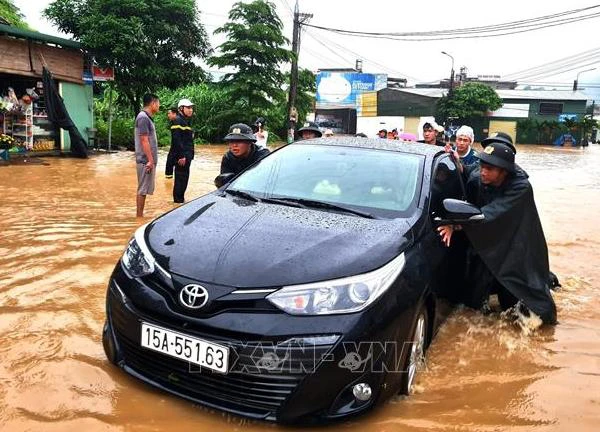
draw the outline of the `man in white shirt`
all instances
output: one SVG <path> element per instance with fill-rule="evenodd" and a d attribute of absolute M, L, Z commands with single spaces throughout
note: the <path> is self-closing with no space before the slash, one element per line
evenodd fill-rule
<path fill-rule="evenodd" d="M 268 131 L 264 130 L 264 127 L 266 122 L 263 117 L 258 117 L 255 122 L 254 126 L 256 131 L 254 134 L 256 138 L 256 145 L 261 148 L 267 148 L 268 135 Z"/>

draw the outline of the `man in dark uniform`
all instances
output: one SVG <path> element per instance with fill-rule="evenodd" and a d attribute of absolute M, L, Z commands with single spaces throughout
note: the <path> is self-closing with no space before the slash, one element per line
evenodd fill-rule
<path fill-rule="evenodd" d="M 171 145 L 167 157 L 165 168 L 165 177 L 168 179 L 173 178 L 174 166 L 176 162 L 173 157 L 173 150 L 172 152 L 173 147 Z M 169 129 L 172 125 L 177 116 L 178 111 L 177 107 L 170 107 L 167 112 L 167 117 L 169 124 Z"/>
<path fill-rule="evenodd" d="M 443 242 L 449 246 L 454 229 L 463 229 L 471 245 L 469 256 L 469 291 L 464 300 L 465 305 L 478 309 L 484 307 L 490 294 L 497 293 L 503 311 L 519 304 L 520 311 L 529 310 L 534 312 L 547 324 L 556 324 L 556 307 L 550 292 L 548 250 L 527 174 L 514 162 L 515 154 L 511 140 L 502 136 L 489 138 L 483 142 L 484 150 L 477 155 L 480 163 L 464 167 L 467 197 L 470 202 L 480 207 L 485 219 L 479 224 L 460 226 L 442 226 L 438 228 Z"/>
<path fill-rule="evenodd" d="M 190 123 L 190 119 L 193 114 L 193 108 L 194 104 L 188 99 L 181 99 L 178 104 L 178 113 L 171 127 L 171 149 L 173 153 L 173 158 L 175 162 L 175 178 L 173 190 L 173 198 L 175 203 L 181 203 L 185 202 L 184 195 L 188 185 L 191 162 L 194 156 L 193 132 Z"/>
<path fill-rule="evenodd" d="M 317 138 L 321 137 L 322 133 L 319 129 L 317 124 L 313 122 L 307 122 L 303 124 L 303 127 L 298 130 L 298 134 L 301 140 Z"/>
<path fill-rule="evenodd" d="M 266 156 L 270 153 L 268 149 L 259 147 L 255 144 L 256 139 L 252 130 L 248 125 L 242 123 L 238 123 L 231 126 L 228 135 L 223 139 L 229 144 L 229 149 L 222 159 L 221 165 L 220 174 L 229 173 L 237 174 L 243 171 L 247 168 Z M 215 180 L 217 187 L 221 187 L 218 176 Z"/>
<path fill-rule="evenodd" d="M 424 143 L 444 147 L 446 143 L 437 139 L 438 129 L 439 127 L 435 121 L 430 121 L 423 124 L 423 139 L 417 142 Z"/>

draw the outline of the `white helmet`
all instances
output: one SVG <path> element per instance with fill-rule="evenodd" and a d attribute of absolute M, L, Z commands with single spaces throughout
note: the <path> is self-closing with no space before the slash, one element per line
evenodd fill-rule
<path fill-rule="evenodd" d="M 185 107 L 191 107 L 195 105 L 190 101 L 192 100 L 187 99 L 183 98 L 185 99 L 181 99 L 178 103 L 178 108 Z"/>

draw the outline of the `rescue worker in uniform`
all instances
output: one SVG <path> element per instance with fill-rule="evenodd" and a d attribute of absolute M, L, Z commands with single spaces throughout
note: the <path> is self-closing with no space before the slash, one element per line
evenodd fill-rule
<path fill-rule="evenodd" d="M 298 134 L 301 140 L 311 139 L 318 138 L 322 137 L 322 133 L 319 129 L 317 124 L 313 122 L 307 122 L 303 124 L 303 127 L 298 130 Z"/>
<path fill-rule="evenodd" d="M 480 163 L 463 167 L 463 174 L 466 179 L 467 200 L 479 207 L 485 218 L 481 223 L 452 226 L 446 225 L 438 228 L 443 242 L 449 247 L 454 229 L 463 229 L 470 243 L 468 281 L 469 291 L 463 300 L 466 305 L 477 309 L 486 308 L 489 295 L 496 292 L 503 311 L 516 306 L 521 313 L 535 312 L 545 324 L 556 324 L 557 320 L 555 303 L 550 292 L 548 249 L 534 199 L 532 187 L 528 180 L 528 176 L 514 161 L 515 157 L 514 146 L 510 137 L 496 136 L 483 141 L 484 150 L 476 155 Z M 458 161 L 458 156 L 454 150 L 454 156 Z"/>
<path fill-rule="evenodd" d="M 167 157 L 165 168 L 165 178 L 169 179 L 173 178 L 173 174 L 175 162 L 173 155 L 172 146 L 170 146 L 169 151 Z M 178 111 L 178 107 L 170 107 L 167 112 L 167 117 L 169 124 L 169 129 L 172 125 L 177 116 Z"/>
<path fill-rule="evenodd" d="M 259 147 L 255 144 L 256 140 L 253 131 L 248 125 L 242 123 L 238 123 L 231 126 L 228 133 L 224 139 L 229 144 L 229 149 L 222 158 L 220 174 L 231 173 L 236 175 L 266 156 L 271 152 L 268 149 Z M 218 188 L 222 186 L 219 175 L 215 180 L 215 184 Z"/>
<path fill-rule="evenodd" d="M 194 104 L 188 99 L 181 99 L 178 104 L 178 112 L 176 117 L 171 126 L 171 149 L 175 166 L 175 178 L 173 190 L 173 199 L 175 203 L 184 203 L 185 199 L 184 195 L 188 185 L 190 169 L 190 166 L 194 156 L 193 131 L 190 124 L 190 120 L 193 114 L 193 108 Z"/>

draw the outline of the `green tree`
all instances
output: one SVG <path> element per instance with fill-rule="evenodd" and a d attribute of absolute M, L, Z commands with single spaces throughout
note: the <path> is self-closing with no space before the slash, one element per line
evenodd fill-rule
<path fill-rule="evenodd" d="M 314 105 L 316 89 L 316 78 L 314 73 L 307 69 L 299 69 L 298 82 L 296 101 L 296 106 L 298 113 L 299 124 L 303 123 L 308 113 L 314 110 Z M 277 101 L 266 111 L 264 115 L 270 126 L 271 131 L 276 133 L 280 137 L 286 137 L 288 124 L 287 119 L 287 93 L 278 96 Z M 287 83 L 290 79 L 290 72 L 285 75 Z"/>
<path fill-rule="evenodd" d="M 436 117 L 444 119 L 455 118 L 463 120 L 471 119 L 485 116 L 486 112 L 496 110 L 502 106 L 502 100 L 492 87 L 479 83 L 467 83 L 454 90 L 452 97 L 447 95 L 439 99 L 436 108 Z"/>
<path fill-rule="evenodd" d="M 24 29 L 30 29 L 23 19 L 24 15 L 21 13 L 19 8 L 15 6 L 13 0 L 0 0 L 0 20 L 6 21 L 9 25 Z"/>
<path fill-rule="evenodd" d="M 220 55 L 209 58 L 208 64 L 225 69 L 233 69 L 234 72 L 226 73 L 222 81 L 228 93 L 228 105 L 231 113 L 244 113 L 244 118 L 263 114 L 273 103 L 283 97 L 282 87 L 284 82 L 284 75 L 279 68 L 281 64 L 291 59 L 291 52 L 283 47 L 290 42 L 282 35 L 283 25 L 275 10 L 275 5 L 267 0 L 256 0 L 250 3 L 236 2 L 229 13 L 229 22 L 216 30 L 214 34 L 224 34 L 228 39 L 219 47 Z"/>
<path fill-rule="evenodd" d="M 205 58 L 212 52 L 194 0 L 55 0 L 44 11 L 44 15 L 62 31 L 73 34 L 94 57 L 99 66 L 109 66 L 115 68 L 115 86 L 119 94 L 125 97 L 134 113 L 140 108 L 143 94 L 162 87 L 174 88 L 206 79 L 203 70 L 193 62 L 193 58 Z"/>

